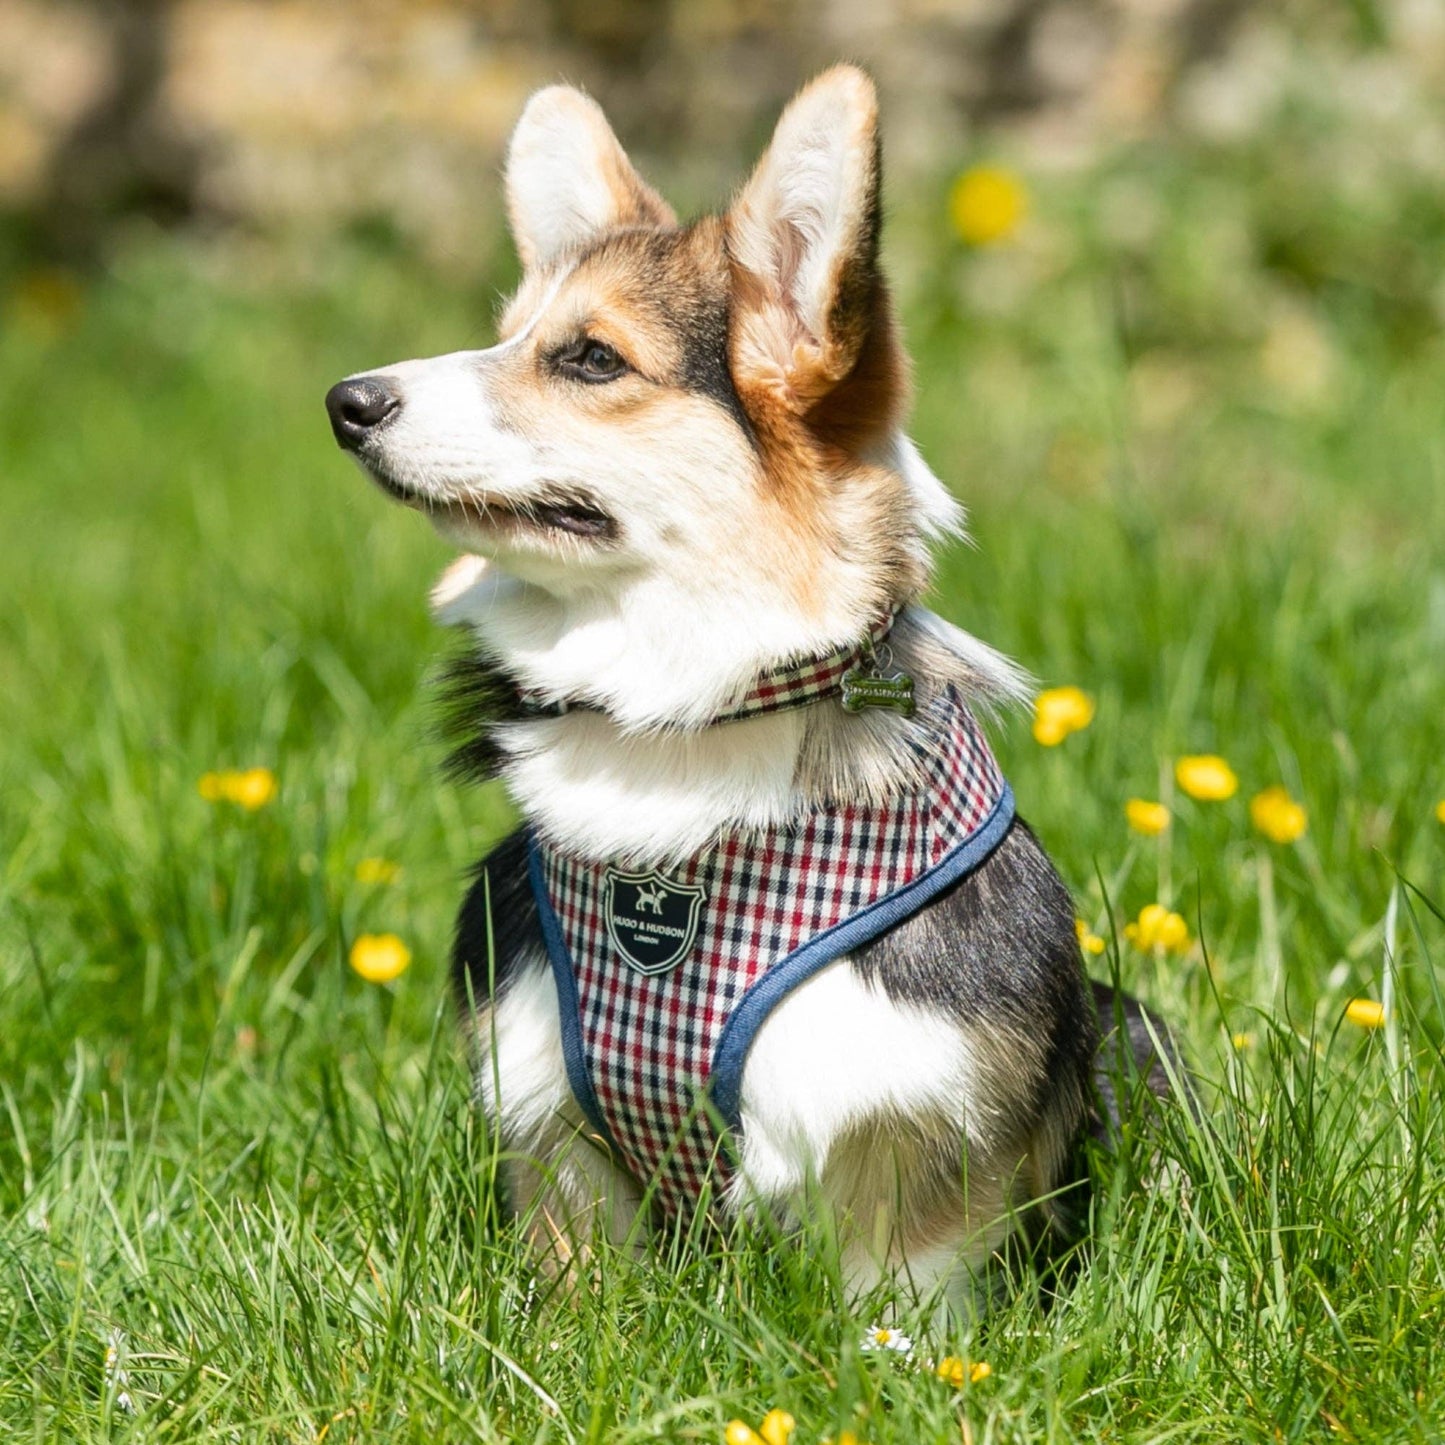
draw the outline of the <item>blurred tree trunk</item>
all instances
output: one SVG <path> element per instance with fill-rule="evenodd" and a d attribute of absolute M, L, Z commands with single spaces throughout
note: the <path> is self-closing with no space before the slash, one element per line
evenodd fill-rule
<path fill-rule="evenodd" d="M 89 0 L 109 35 L 109 80 L 53 151 L 35 217 L 40 245 L 54 259 L 76 264 L 95 264 L 103 254 L 108 236 L 118 222 L 141 215 L 168 226 L 193 218 L 199 208 L 200 158 L 196 144 L 184 136 L 167 113 L 164 92 L 168 66 L 171 17 L 171 0 Z"/>

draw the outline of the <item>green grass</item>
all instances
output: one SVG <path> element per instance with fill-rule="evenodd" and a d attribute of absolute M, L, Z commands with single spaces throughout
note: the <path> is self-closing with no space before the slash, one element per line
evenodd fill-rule
<path fill-rule="evenodd" d="M 45 285 L 22 287 L 0 339 L 0 739 L 0 1434 L 38 1440 L 720 1441 L 727 1419 L 787 1407 L 804 1445 L 849 1428 L 868 1441 L 1439 1439 L 1445 1414 L 1441 1001 L 1445 659 L 1445 354 L 1398 248 L 1440 235 L 1438 203 L 1402 240 L 1318 205 L 1279 248 L 1275 174 L 1137 155 L 1129 174 L 1164 197 L 1163 233 L 1139 252 L 1100 233 L 1106 176 L 1045 187 L 1032 248 L 964 258 L 938 234 L 936 197 L 897 213 L 892 242 L 921 383 L 916 432 L 926 454 L 970 505 L 977 544 L 944 557 L 934 604 L 1053 683 L 1079 683 L 1099 702 L 1093 726 L 1046 751 L 1017 718 L 995 736 L 1020 801 L 1101 933 L 1157 898 L 1182 911 L 1200 942 L 1187 957 L 1144 958 L 1122 943 L 1100 960 L 1177 1023 L 1203 1079 L 1203 1119 L 1169 1116 L 1160 1158 L 1100 1160 L 1095 1247 L 1051 1312 L 1025 1293 L 949 1340 L 919 1335 L 919 1353 L 988 1360 L 992 1376 L 958 1394 L 915 1365 L 857 1349 L 877 1301 L 849 1310 L 821 1240 L 796 1249 L 744 1232 L 634 1267 L 603 1249 L 589 1289 L 553 1299 L 492 1204 L 493 1149 L 469 1099 L 446 992 L 446 950 L 463 871 L 508 822 L 502 798 L 440 782 L 422 678 L 446 644 L 425 618 L 424 591 L 447 554 L 415 518 L 387 506 L 333 450 L 319 402 L 328 383 L 362 365 L 484 341 L 491 293 L 355 245 L 298 269 L 263 251 L 133 246 L 71 316 Z M 1174 756 L 1222 752 L 1241 775 L 1241 793 L 1223 805 L 1180 800 L 1163 845 L 1127 834 L 1124 800 L 1168 795 Z M 201 772 L 251 764 L 275 769 L 280 795 L 253 815 L 198 797 Z M 394 986 L 365 985 L 345 964 L 355 935 L 387 929 L 409 940 L 416 961 Z M 1248 796 L 1278 781 L 1309 806 L 1309 833 L 1282 848 L 1250 831 Z M 1378 1033 L 1340 1022 L 1345 1002 L 1391 989 L 1396 1006 Z M 365 855 L 402 866 L 391 885 L 355 881 Z"/>

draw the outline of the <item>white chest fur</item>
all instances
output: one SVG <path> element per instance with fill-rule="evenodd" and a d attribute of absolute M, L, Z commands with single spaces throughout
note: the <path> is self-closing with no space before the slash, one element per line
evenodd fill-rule
<path fill-rule="evenodd" d="M 508 756 L 507 784 L 521 811 L 544 835 L 574 851 L 596 857 L 627 858 L 644 867 L 698 851 L 727 826 L 775 828 L 799 811 L 793 780 L 803 727 L 801 712 L 774 714 L 699 732 L 632 738 L 622 736 L 611 721 L 597 714 L 576 713 L 560 718 L 510 724 L 498 730 L 500 744 Z"/>

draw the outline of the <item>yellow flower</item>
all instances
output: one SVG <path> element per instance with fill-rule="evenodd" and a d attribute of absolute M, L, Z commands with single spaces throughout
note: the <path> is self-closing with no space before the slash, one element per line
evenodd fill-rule
<path fill-rule="evenodd" d="M 197 791 L 204 800 L 211 802 L 219 801 L 225 798 L 227 785 L 226 780 L 228 775 L 216 772 L 205 772 L 198 781 Z"/>
<path fill-rule="evenodd" d="M 236 778 L 230 798 L 248 811 L 254 811 L 266 805 L 275 797 L 277 790 L 277 781 L 274 774 L 267 768 L 257 767 L 242 772 Z"/>
<path fill-rule="evenodd" d="M 1284 786 L 1274 785 L 1257 794 L 1250 802 L 1250 815 L 1254 827 L 1276 844 L 1286 844 L 1295 841 L 1303 835 L 1307 828 L 1307 813 L 1305 808 L 1291 798 Z"/>
<path fill-rule="evenodd" d="M 209 802 L 227 801 L 235 803 L 252 812 L 264 806 L 274 798 L 279 788 L 274 773 L 262 766 L 244 771 L 230 770 L 204 773 L 198 781 L 197 789 L 200 796 Z"/>
<path fill-rule="evenodd" d="M 396 881 L 401 871 L 398 865 L 382 857 L 365 857 L 358 862 L 355 869 L 355 878 L 363 884 L 388 884 Z"/>
<path fill-rule="evenodd" d="M 1182 757 L 1177 760 L 1175 770 L 1176 779 L 1182 790 L 1192 798 L 1207 801 L 1223 801 L 1233 796 L 1239 786 L 1237 776 L 1225 760 L 1215 755 L 1195 755 Z"/>
<path fill-rule="evenodd" d="M 1076 935 L 1082 949 L 1089 954 L 1097 956 L 1103 953 L 1106 947 L 1105 940 L 1089 930 L 1083 919 L 1076 917 L 1075 926 Z"/>
<path fill-rule="evenodd" d="M 378 935 L 364 934 L 357 937 L 351 948 L 349 959 L 351 968 L 364 979 L 374 983 L 383 983 L 395 980 L 411 963 L 411 952 L 398 936 L 388 933 Z"/>
<path fill-rule="evenodd" d="M 949 212 L 955 232 L 967 245 L 980 246 L 997 243 L 1008 239 L 1017 231 L 1028 209 L 1028 194 L 1021 180 L 1012 172 L 1001 167 L 981 165 L 964 170 L 955 180 L 949 196 Z"/>
<path fill-rule="evenodd" d="M 1171 812 L 1163 803 L 1132 797 L 1126 802 L 1125 810 L 1128 826 L 1134 831 L 1142 835 L 1151 837 L 1160 835 L 1171 826 Z"/>
<path fill-rule="evenodd" d="M 733 1419 L 727 1425 L 724 1436 L 725 1445 L 763 1445 L 761 1437 L 740 1419 Z"/>
<path fill-rule="evenodd" d="M 938 1364 L 937 1373 L 940 1378 L 956 1389 L 962 1388 L 966 1377 L 970 1383 L 976 1384 L 992 1374 L 991 1366 L 985 1362 L 976 1362 L 969 1367 L 960 1357 L 947 1356 Z"/>
<path fill-rule="evenodd" d="M 1253 1033 L 1240 1031 L 1232 1033 L 1231 1040 L 1234 1049 L 1241 1052 L 1253 1047 L 1255 1040 Z"/>
<path fill-rule="evenodd" d="M 1345 1011 L 1345 1019 L 1362 1028 L 1373 1029 L 1381 1027 L 1386 1022 L 1386 1015 L 1382 1004 L 1369 999 L 1357 998 L 1349 1001 Z"/>
<path fill-rule="evenodd" d="M 1044 690 L 1036 697 L 1033 736 L 1043 746 L 1057 746 L 1071 733 L 1086 728 L 1094 718 L 1095 708 L 1094 700 L 1075 685 Z"/>
<path fill-rule="evenodd" d="M 795 1419 L 790 1413 L 779 1408 L 773 1408 L 767 1412 L 760 1425 L 758 1433 L 767 1445 L 789 1445 L 789 1441 L 796 1427 Z"/>
<path fill-rule="evenodd" d="M 1438 821 L 1445 825 L 1445 799 L 1441 799 L 1437 804 L 1435 810 L 1435 815 Z"/>
<path fill-rule="evenodd" d="M 1157 902 L 1142 908 L 1136 922 L 1127 924 L 1124 929 L 1125 937 L 1139 949 L 1146 952 L 1154 950 L 1181 953 L 1188 949 L 1190 941 L 1187 925 L 1181 915 L 1166 909 Z"/>

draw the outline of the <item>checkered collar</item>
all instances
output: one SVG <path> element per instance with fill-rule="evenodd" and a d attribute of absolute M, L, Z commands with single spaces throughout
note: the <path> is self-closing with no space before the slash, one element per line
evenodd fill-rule
<path fill-rule="evenodd" d="M 861 641 L 820 656 L 785 662 L 758 675 L 740 701 L 714 715 L 704 726 L 710 726 L 803 707 L 844 693 L 847 675 L 861 671 L 876 660 L 901 610 L 895 608 L 877 620 Z M 548 698 L 542 691 L 518 686 L 517 695 L 522 714 L 533 717 L 562 716 L 575 711 L 602 711 L 597 704 L 584 700 L 559 700 Z"/>

